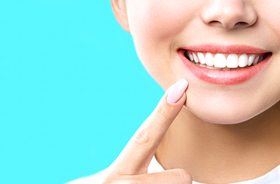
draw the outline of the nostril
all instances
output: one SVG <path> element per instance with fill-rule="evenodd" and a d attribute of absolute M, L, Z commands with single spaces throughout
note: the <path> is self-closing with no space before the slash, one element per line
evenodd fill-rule
<path fill-rule="evenodd" d="M 249 26 L 250 25 L 246 22 L 241 21 L 231 25 L 229 24 L 226 25 L 219 21 L 214 20 L 212 21 L 211 21 L 207 24 L 214 26 L 219 26 L 226 27 L 232 29 L 245 28 Z"/>
<path fill-rule="evenodd" d="M 244 22 L 239 22 L 234 25 L 239 26 L 249 25 L 247 24 L 249 23 Z"/>
<path fill-rule="evenodd" d="M 227 24 L 224 23 L 223 25 L 223 23 L 219 21 L 213 20 L 214 21 L 210 21 L 208 24 L 212 26 L 219 26 L 224 27 L 230 29 L 234 29 L 245 28 L 249 26 L 251 25 L 246 22 L 242 21 L 241 21 L 234 24 L 232 24 L 230 25 L 229 23 Z"/>
<path fill-rule="evenodd" d="M 210 20 L 209 25 L 220 25 L 218 24 L 222 25 L 221 22 L 214 20 L 212 21 L 211 22 Z"/>
<path fill-rule="evenodd" d="M 238 22 L 233 26 L 236 28 L 241 28 L 249 26 L 249 24 L 245 22 Z"/>

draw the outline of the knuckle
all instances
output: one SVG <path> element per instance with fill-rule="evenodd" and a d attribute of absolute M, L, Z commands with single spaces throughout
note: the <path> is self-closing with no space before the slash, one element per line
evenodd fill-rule
<path fill-rule="evenodd" d="M 137 144 L 141 145 L 145 145 L 149 144 L 151 139 L 149 134 L 149 130 L 148 132 L 147 128 L 143 127 L 139 129 L 136 134 L 134 138 L 134 142 Z"/>
<path fill-rule="evenodd" d="M 169 110 L 164 106 L 161 105 L 156 108 L 156 112 L 157 118 L 158 118 L 162 121 L 170 121 L 171 119 L 168 115 L 167 111 Z"/>
<path fill-rule="evenodd" d="M 190 174 L 183 169 L 176 169 L 176 173 L 175 171 L 176 177 L 180 178 L 180 181 L 182 181 L 182 183 L 186 184 L 190 184 L 192 182 L 192 178 L 191 178 Z"/>

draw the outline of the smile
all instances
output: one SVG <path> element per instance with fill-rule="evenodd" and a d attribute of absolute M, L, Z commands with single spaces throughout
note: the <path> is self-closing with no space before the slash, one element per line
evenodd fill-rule
<path fill-rule="evenodd" d="M 197 46 L 180 48 L 178 51 L 180 57 L 191 72 L 197 77 L 207 82 L 218 84 L 227 85 L 239 84 L 248 80 L 264 69 L 265 66 L 268 62 L 272 56 L 272 52 L 257 48 L 253 47 L 238 45 L 228 46 L 204 45 L 202 46 Z"/>
<path fill-rule="evenodd" d="M 228 68 L 226 69 L 234 68 L 238 68 L 248 67 L 252 65 L 255 65 L 264 60 L 270 54 L 257 55 L 259 54 L 247 54 L 245 53 L 240 55 L 238 54 L 225 54 L 221 53 L 211 54 L 213 53 L 192 52 L 184 51 L 184 56 L 189 60 L 195 64 L 200 64 L 198 65 L 203 66 L 212 69 L 223 69 Z"/>

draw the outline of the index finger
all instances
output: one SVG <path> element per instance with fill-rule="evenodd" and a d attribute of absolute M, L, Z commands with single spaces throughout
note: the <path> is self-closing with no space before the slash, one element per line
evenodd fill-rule
<path fill-rule="evenodd" d="M 186 99 L 185 91 L 186 91 L 188 84 L 187 80 L 181 79 L 169 88 L 159 102 L 155 109 L 148 118 L 147 118 L 127 144 L 117 159 L 113 164 L 119 173 L 124 174 L 140 174 L 145 173 L 150 162 L 161 140 L 171 124 L 174 120 L 182 108 L 185 103 Z"/>

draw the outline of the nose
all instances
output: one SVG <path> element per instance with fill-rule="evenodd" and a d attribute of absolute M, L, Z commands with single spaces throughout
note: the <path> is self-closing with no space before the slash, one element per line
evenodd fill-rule
<path fill-rule="evenodd" d="M 228 30 L 244 28 L 249 27 L 253 25 L 257 22 L 257 14 L 252 4 L 248 3 L 248 1 L 242 0 L 210 0 L 208 4 L 205 4 L 202 10 L 201 17 L 204 23 L 210 26 L 221 27 Z"/>

